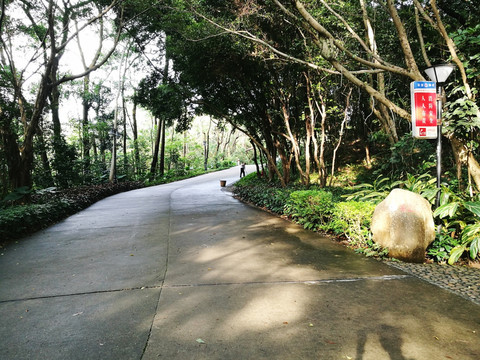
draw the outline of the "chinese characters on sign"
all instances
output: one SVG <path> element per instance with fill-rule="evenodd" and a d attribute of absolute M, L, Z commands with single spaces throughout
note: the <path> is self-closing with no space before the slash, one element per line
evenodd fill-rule
<path fill-rule="evenodd" d="M 412 133 L 413 137 L 423 139 L 433 139 L 437 138 L 437 122 L 436 99 L 436 83 L 429 81 L 417 81 L 411 83 L 412 120 Z"/>

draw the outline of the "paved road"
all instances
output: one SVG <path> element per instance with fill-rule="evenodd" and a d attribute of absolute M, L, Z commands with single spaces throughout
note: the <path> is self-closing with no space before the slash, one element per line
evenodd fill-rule
<path fill-rule="evenodd" d="M 480 359 L 480 306 L 379 262 L 358 255 L 326 239 L 283 220 L 238 202 L 219 186 L 219 179 L 225 179 L 230 183 L 237 178 L 239 169 L 234 169 L 179 182 L 116 195 L 102 201 L 60 223 L 8 247 L 0 257 L 0 359 L 310 359 Z"/>

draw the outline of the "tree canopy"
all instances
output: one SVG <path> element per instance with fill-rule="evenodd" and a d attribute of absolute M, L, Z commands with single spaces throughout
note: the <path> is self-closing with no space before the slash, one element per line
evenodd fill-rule
<path fill-rule="evenodd" d="M 54 1 L 3 0 L 0 22 L 1 58 L 1 165 L 8 177 L 3 178 L 3 193 L 21 186 L 35 187 L 52 185 L 69 186 L 69 169 L 79 166 L 86 182 L 94 179 L 93 170 L 99 163 L 104 170 L 116 164 L 117 140 L 108 135 L 112 132 L 122 137 L 123 172 L 142 168 L 140 154 L 137 123 L 137 105 L 160 121 L 154 137 L 164 136 L 163 120 L 167 129 L 175 125 L 178 132 L 188 130 L 194 115 L 210 115 L 219 124 L 226 123 L 249 139 L 270 179 L 278 179 L 284 187 L 296 177 L 306 186 L 313 180 L 323 187 L 332 181 L 340 163 L 354 155 L 375 171 L 401 177 L 409 173 L 432 171 L 432 142 L 410 139 L 410 81 L 425 80 L 424 68 L 438 62 L 450 62 L 457 67 L 447 87 L 443 134 L 452 146 L 444 151 L 459 183 L 468 184 L 471 192 L 480 189 L 478 83 L 480 28 L 476 21 L 479 9 L 468 2 L 451 2 L 436 0 L 395 1 L 365 0 L 344 1 L 256 0 L 226 2 L 213 0 L 100 0 L 62 2 Z M 68 120 L 59 112 L 66 100 L 79 93 L 83 106 L 82 120 L 78 119 L 81 152 L 76 151 L 67 135 Z M 110 103 L 100 106 L 99 91 L 102 87 L 111 93 Z M 128 157 L 130 149 L 136 165 L 130 167 Z M 375 165 L 375 157 L 388 159 Z M 355 153 L 349 152 L 347 146 L 354 146 Z M 71 53 L 79 54 L 74 62 Z"/>

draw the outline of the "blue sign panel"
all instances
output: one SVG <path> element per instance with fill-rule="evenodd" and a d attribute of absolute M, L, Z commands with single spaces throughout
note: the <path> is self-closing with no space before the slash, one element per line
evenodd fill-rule
<path fill-rule="evenodd" d="M 413 86 L 414 89 L 436 89 L 436 82 L 428 81 L 415 81 Z"/>

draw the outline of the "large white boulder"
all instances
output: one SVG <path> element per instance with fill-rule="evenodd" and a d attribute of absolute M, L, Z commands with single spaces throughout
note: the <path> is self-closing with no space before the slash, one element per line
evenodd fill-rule
<path fill-rule="evenodd" d="M 409 262 L 423 262 L 425 255 L 425 251 L 428 246 L 435 238 L 435 230 L 432 211 L 430 203 L 418 194 L 402 189 L 394 189 L 375 209 L 372 219 L 371 228 L 374 242 L 389 250 L 388 256 L 394 258 Z"/>

